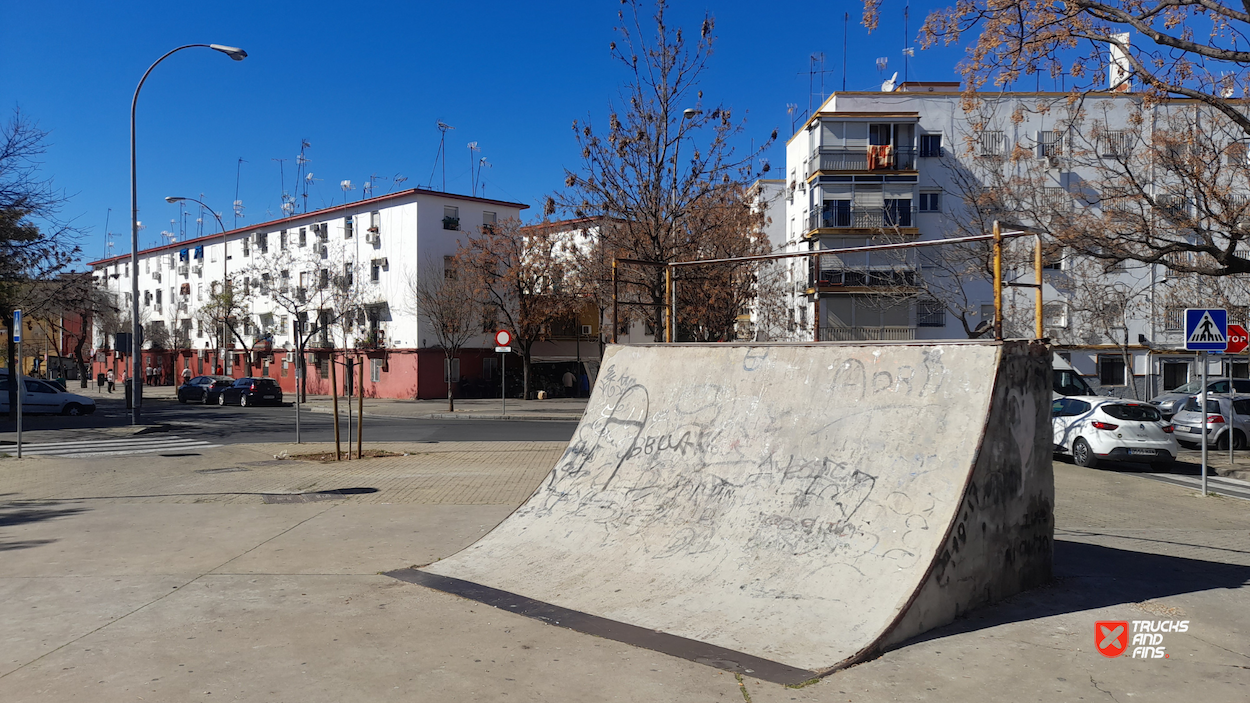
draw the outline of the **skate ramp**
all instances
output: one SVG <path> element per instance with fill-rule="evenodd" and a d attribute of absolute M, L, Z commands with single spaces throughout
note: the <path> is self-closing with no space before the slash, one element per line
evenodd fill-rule
<path fill-rule="evenodd" d="M 447 559 L 396 576 L 570 627 L 789 684 L 850 665 L 975 607 L 1049 580 L 1053 529 L 1049 385 L 1050 351 L 1041 343 L 1011 342 L 875 345 L 666 345 L 609 347 L 584 417 L 561 460 L 528 501 L 481 540 Z"/>

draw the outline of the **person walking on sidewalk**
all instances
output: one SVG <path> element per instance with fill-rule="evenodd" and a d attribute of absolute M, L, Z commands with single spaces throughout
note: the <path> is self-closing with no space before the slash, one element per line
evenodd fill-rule
<path fill-rule="evenodd" d="M 192 373 L 189 367 L 185 367 L 181 373 L 182 381 L 185 384 L 189 382 L 192 377 Z"/>
<path fill-rule="evenodd" d="M 573 390 L 577 379 L 571 371 L 567 371 L 563 374 L 562 383 L 564 387 L 564 393 L 565 397 L 573 397 Z"/>
<path fill-rule="evenodd" d="M 109 393 L 113 393 L 115 386 L 115 375 L 114 371 L 110 369 L 107 373 L 106 379 L 107 381 L 107 389 Z"/>

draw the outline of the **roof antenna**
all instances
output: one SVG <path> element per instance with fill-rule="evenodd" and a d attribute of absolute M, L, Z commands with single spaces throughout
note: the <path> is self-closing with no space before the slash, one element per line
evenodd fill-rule
<path fill-rule="evenodd" d="M 243 216 L 243 211 L 244 207 L 242 202 L 239 198 L 239 189 L 241 173 L 241 164 L 246 161 L 240 157 L 238 160 L 236 171 L 236 191 L 233 206 L 234 216 L 233 229 L 237 229 L 237 220 Z"/>
<path fill-rule="evenodd" d="M 439 152 L 442 157 L 442 192 L 446 193 L 446 162 L 445 139 L 446 132 L 455 128 L 439 120 L 437 126 L 441 133 L 440 140 L 440 145 Z"/>

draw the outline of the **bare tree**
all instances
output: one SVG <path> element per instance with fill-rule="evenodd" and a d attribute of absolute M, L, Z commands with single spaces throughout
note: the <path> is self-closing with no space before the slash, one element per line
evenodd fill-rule
<path fill-rule="evenodd" d="M 558 229 L 546 222 L 524 227 L 514 217 L 496 226 L 469 236 L 455 258 L 457 274 L 465 276 L 479 302 L 495 314 L 512 332 L 523 359 L 523 394 L 529 399 L 533 345 L 550 337 L 552 324 L 576 312 L 582 300 L 570 285 L 574 280 L 568 275 L 571 266 Z"/>
<path fill-rule="evenodd" d="M 410 296 L 415 303 L 417 313 L 431 328 L 439 345 L 444 351 L 449 372 L 453 360 L 457 359 L 463 346 L 481 333 L 481 305 L 477 299 L 471 277 L 461 275 L 454 267 L 427 260 L 421 266 L 415 278 L 409 281 Z M 454 412 L 454 386 L 449 374 L 447 386 L 448 410 Z"/>
<path fill-rule="evenodd" d="M 572 124 L 583 162 L 576 171 L 566 171 L 566 189 L 550 202 L 580 217 L 590 217 L 613 223 L 601 231 L 604 259 L 610 267 L 612 257 L 629 257 L 659 264 L 696 258 L 709 227 L 698 219 L 709 211 L 699 205 L 719 200 L 726 184 L 754 181 L 754 159 L 771 145 L 777 134 L 742 156 L 732 146 L 744 130 L 744 121 L 735 120 L 730 109 L 722 105 L 704 105 L 699 83 L 709 64 L 714 38 L 712 17 L 705 17 L 696 40 L 688 42 L 682 29 L 668 26 L 665 16 L 668 3 L 658 0 L 649 20 L 637 0 L 626 0 L 618 16 L 619 42 L 610 43 L 611 56 L 624 67 L 629 77 L 621 89 L 625 105 L 611 108 L 606 131 L 594 127 L 589 119 Z M 644 305 L 658 338 L 661 333 L 666 288 L 663 267 L 653 266 L 631 278 L 621 291 L 626 302 Z"/>
<path fill-rule="evenodd" d="M 62 271 L 81 253 L 76 242 L 80 231 L 59 216 L 67 197 L 40 174 L 41 157 L 47 149 L 47 134 L 15 109 L 12 117 L 0 127 L 0 314 L 10 320 L 14 310 L 28 308 L 33 301 L 23 296 L 32 291 L 27 282 L 48 279 Z M 5 325 L 8 329 L 7 359 L 9 368 L 16 368 L 17 362 L 12 325 Z M 10 417 L 16 417 L 16 384 L 9 384 Z"/>

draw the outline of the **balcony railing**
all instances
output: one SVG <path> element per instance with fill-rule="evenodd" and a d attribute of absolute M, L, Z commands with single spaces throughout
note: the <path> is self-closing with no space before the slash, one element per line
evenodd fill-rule
<path fill-rule="evenodd" d="M 886 170 L 916 170 L 916 149 L 912 146 L 883 146 L 844 147 L 820 146 L 813 151 L 810 163 L 819 171 L 863 171 Z"/>
<path fill-rule="evenodd" d="M 914 270 L 896 269 L 869 270 L 859 269 L 825 269 L 819 271 L 809 282 L 809 287 L 912 287 L 916 285 L 917 279 L 917 274 Z"/>
<path fill-rule="evenodd" d="M 885 208 L 863 208 L 833 209 L 822 212 L 814 212 L 809 215 L 808 230 L 838 228 L 889 229 L 900 227 L 915 227 L 917 208 L 913 207 L 887 207 Z"/>
<path fill-rule="evenodd" d="M 819 331 L 820 341 L 906 341 L 915 339 L 915 328 L 902 326 L 865 327 L 860 326 L 822 326 Z"/>

